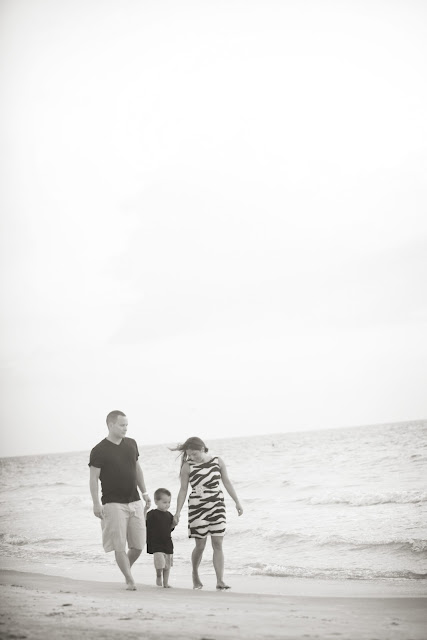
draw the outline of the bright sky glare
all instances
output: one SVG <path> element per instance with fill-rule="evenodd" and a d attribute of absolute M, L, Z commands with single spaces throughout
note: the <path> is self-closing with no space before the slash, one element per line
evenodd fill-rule
<path fill-rule="evenodd" d="M 191 435 L 209 438 L 400 421 L 427 418 L 427 73 L 427 4 L 416 0 L 216 1 L 3 0 L 1 23 L 2 293 L 2 393 L 3 421 L 0 456 L 89 449 L 106 435 L 105 414 L 116 407 L 128 413 L 130 434 L 141 444 L 181 441 Z"/>

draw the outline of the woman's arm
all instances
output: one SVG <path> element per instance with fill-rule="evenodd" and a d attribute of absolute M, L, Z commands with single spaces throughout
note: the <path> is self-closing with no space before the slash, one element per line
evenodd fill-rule
<path fill-rule="evenodd" d="M 181 510 L 185 501 L 188 492 L 189 476 L 190 469 L 188 463 L 184 463 L 184 465 L 182 466 L 180 475 L 181 485 L 177 498 L 177 503 L 176 512 L 173 518 L 174 526 L 178 525 Z"/>
<path fill-rule="evenodd" d="M 218 457 L 219 464 L 221 473 L 221 478 L 224 486 L 231 497 L 234 500 L 238 514 L 239 516 L 243 514 L 243 510 L 233 486 L 229 478 L 227 470 L 225 464 L 222 459 Z"/>

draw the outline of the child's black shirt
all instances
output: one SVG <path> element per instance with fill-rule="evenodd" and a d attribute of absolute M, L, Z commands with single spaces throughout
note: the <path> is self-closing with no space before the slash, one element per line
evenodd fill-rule
<path fill-rule="evenodd" d="M 162 552 L 168 554 L 173 554 L 173 544 L 171 536 L 171 531 L 174 529 L 173 524 L 173 515 L 168 511 L 161 511 L 158 509 L 148 511 L 146 519 L 147 529 L 147 553 L 152 554 L 156 552 Z"/>

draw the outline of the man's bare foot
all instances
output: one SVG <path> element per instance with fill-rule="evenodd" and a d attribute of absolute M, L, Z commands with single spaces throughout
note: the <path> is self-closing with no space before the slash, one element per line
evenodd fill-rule
<path fill-rule="evenodd" d="M 137 590 L 137 588 L 134 582 L 130 580 L 128 581 L 126 581 L 127 587 L 126 585 L 126 590 L 135 591 Z"/>

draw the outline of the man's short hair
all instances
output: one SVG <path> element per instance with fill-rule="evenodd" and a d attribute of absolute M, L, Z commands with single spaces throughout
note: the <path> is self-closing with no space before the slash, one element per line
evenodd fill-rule
<path fill-rule="evenodd" d="M 118 417 L 121 416 L 126 417 L 126 414 L 119 410 L 113 410 L 107 415 L 106 420 L 107 426 L 112 422 L 116 422 Z"/>
<path fill-rule="evenodd" d="M 159 500 L 162 496 L 162 495 L 166 495 L 169 497 L 171 497 L 171 493 L 168 489 L 164 488 L 158 488 L 154 493 L 154 498 L 155 500 Z"/>

